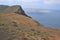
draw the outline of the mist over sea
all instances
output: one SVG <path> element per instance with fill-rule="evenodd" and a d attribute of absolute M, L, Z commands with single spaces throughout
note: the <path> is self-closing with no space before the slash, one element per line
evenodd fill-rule
<path fill-rule="evenodd" d="M 56 11 L 44 12 L 27 12 L 25 13 L 33 18 L 33 19 L 37 20 L 37 21 L 45 26 L 57 28 L 60 28 L 60 11 L 58 10 L 54 10 Z"/>

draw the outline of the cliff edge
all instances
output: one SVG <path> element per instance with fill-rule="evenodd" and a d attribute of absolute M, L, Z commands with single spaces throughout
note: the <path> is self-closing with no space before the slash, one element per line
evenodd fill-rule
<path fill-rule="evenodd" d="M 25 14 L 24 10 L 20 7 L 22 6 L 18 6 L 14 5 L 16 6 L 7 6 L 6 8 L 6 6 L 2 8 L 0 8 L 1 12 L 0 13 L 0 40 L 60 40 L 60 29 L 50 28 L 44 26 L 31 18 Z M 3 10 L 2 11 L 2 9 L 3 9 Z"/>

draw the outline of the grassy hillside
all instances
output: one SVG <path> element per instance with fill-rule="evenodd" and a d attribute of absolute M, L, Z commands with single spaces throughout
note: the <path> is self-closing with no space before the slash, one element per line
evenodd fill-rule
<path fill-rule="evenodd" d="M 57 29 L 47 28 L 40 24 L 36 21 L 28 17 L 21 15 L 13 13 L 1 13 L 0 16 L 0 40 L 60 40 L 60 30 Z"/>
<path fill-rule="evenodd" d="M 12 8 L 9 8 L 7 12 L 2 12 L 2 13 L 0 13 L 0 40 L 60 40 L 60 29 L 55 29 L 55 28 L 49 28 L 42 25 L 43 25 L 32 19 L 32 18 L 29 18 L 28 16 L 25 15 L 23 15 L 23 13 L 18 14 L 18 13 L 12 12 L 11 10 L 12 10 Z M 15 7 L 13 8 L 13 11 L 15 10 Z M 22 11 L 21 9 L 18 9 Z M 11 10 L 10 9 L 11 9 Z M 8 12 L 9 11 L 9 12 Z M 11 11 L 11 12 L 10 12 Z"/>

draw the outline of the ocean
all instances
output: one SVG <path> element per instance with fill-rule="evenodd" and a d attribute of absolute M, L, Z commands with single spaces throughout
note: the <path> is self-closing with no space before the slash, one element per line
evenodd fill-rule
<path fill-rule="evenodd" d="M 30 16 L 35 20 L 39 22 L 41 24 L 48 27 L 59 28 L 60 28 L 60 11 L 52 11 L 50 12 L 26 12 L 26 14 Z"/>

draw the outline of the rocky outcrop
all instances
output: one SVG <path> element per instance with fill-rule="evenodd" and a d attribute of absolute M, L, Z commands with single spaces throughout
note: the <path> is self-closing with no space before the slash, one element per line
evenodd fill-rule
<path fill-rule="evenodd" d="M 24 11 L 20 5 L 9 6 L 5 5 L 0 5 L 0 12 L 9 13 L 15 13 L 23 15 L 29 17 L 28 15 L 26 15 Z M 30 18 L 31 18 L 32 17 L 30 17 Z"/>

